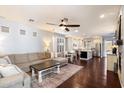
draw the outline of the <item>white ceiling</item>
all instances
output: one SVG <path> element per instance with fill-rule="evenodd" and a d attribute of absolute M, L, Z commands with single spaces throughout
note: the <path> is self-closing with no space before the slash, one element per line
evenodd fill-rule
<path fill-rule="evenodd" d="M 80 36 L 89 35 L 105 35 L 114 32 L 116 28 L 116 24 L 118 15 L 120 8 L 120 6 L 98 6 L 92 5 L 94 6 L 80 5 L 62 5 L 42 5 L 38 6 L 38 5 L 17 6 L 7 6 L 1 5 L 0 8 L 0 16 L 4 17 L 7 19 L 31 24 L 41 29 L 49 31 L 53 31 L 53 29 L 59 29 L 55 26 L 51 26 L 46 24 L 48 22 L 58 24 L 60 23 L 60 19 L 64 18 L 68 18 L 69 20 L 68 24 L 69 23 L 76 24 L 80 24 L 80 26 L 79 28 L 71 28 L 72 31 L 68 34 Z M 31 18 L 35 20 L 35 22 L 33 23 L 31 23 L 27 20 Z M 100 17 L 101 14 L 104 14 L 104 18 L 102 20 Z M 75 29 L 77 29 L 80 31 L 78 32 L 74 32 Z"/>

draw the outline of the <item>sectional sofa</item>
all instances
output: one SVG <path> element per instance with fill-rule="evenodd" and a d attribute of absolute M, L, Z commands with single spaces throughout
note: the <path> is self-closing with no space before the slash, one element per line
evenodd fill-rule
<path fill-rule="evenodd" d="M 51 53 L 46 52 L 42 52 L 40 53 L 31 53 L 19 54 L 15 54 L 7 55 L 9 58 L 11 62 L 10 65 L 14 65 L 20 72 L 17 74 L 7 77 L 0 78 L 0 87 L 13 87 L 11 88 L 16 87 L 20 88 L 25 87 L 30 87 L 31 85 L 31 77 L 26 73 L 24 72 L 28 72 L 30 71 L 30 67 L 31 65 L 41 63 L 46 61 L 51 60 L 59 61 L 61 66 L 68 64 L 68 59 L 66 58 L 59 57 L 55 58 L 51 58 Z M 9 73 L 8 70 L 7 73 Z"/>
<path fill-rule="evenodd" d="M 51 58 L 51 53 L 47 52 L 41 52 L 39 53 L 30 53 L 20 54 L 16 54 L 8 55 L 8 56 L 13 64 L 17 65 L 17 66 L 23 70 L 23 71 L 28 72 L 30 71 L 30 67 L 31 65 L 41 63 L 49 60 L 53 60 L 60 61 L 62 66 L 63 65 L 64 65 L 68 63 L 68 62 L 67 58 L 60 58 L 62 57 L 55 58 Z"/>
<path fill-rule="evenodd" d="M 24 71 L 26 72 L 30 71 L 30 65 L 36 64 L 49 60 L 51 60 L 51 54 L 46 52 L 42 52 L 44 53 L 30 53 L 20 54 L 16 54 L 8 55 L 8 56 L 10 59 L 12 63 L 16 65 Z"/>

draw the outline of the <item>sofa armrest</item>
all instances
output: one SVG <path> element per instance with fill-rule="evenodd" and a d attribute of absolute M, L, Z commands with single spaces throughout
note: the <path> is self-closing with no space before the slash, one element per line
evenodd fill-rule
<path fill-rule="evenodd" d="M 10 88 L 14 86 L 17 87 L 15 85 L 19 83 L 22 83 L 22 86 L 28 88 L 29 88 L 31 84 L 30 85 L 31 79 L 30 81 L 30 76 L 24 72 L 22 73 L 21 73 L 11 76 L 3 78 L 0 78 L 0 87 L 3 88 L 8 88 L 9 87 Z M 20 85 L 20 87 L 21 87 L 21 86 Z"/>
<path fill-rule="evenodd" d="M 60 62 L 60 65 L 61 67 L 67 65 L 68 63 L 68 58 L 62 57 L 58 57 L 51 60 L 58 61 Z"/>
<path fill-rule="evenodd" d="M 11 87 L 20 82 L 23 82 L 23 75 L 21 74 L 17 74 L 15 75 L 3 78 L 0 78 L 0 87 L 3 88 Z"/>
<path fill-rule="evenodd" d="M 24 82 L 23 80 L 24 84 L 25 89 L 26 88 L 30 88 L 31 86 L 31 77 L 26 73 L 24 73 Z"/>
<path fill-rule="evenodd" d="M 68 62 L 68 58 L 64 57 L 58 57 L 51 59 L 53 60 L 65 62 Z"/>

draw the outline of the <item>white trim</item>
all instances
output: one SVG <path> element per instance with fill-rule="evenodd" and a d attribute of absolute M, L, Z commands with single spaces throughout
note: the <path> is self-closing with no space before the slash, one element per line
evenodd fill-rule
<path fill-rule="evenodd" d="M 124 87 L 121 77 L 120 71 L 119 70 L 117 74 L 119 79 L 122 89 L 123 87 L 124 89 Z"/>
<path fill-rule="evenodd" d="M 121 79 L 119 78 L 120 83 L 122 88 L 124 88 L 124 86 Z"/>

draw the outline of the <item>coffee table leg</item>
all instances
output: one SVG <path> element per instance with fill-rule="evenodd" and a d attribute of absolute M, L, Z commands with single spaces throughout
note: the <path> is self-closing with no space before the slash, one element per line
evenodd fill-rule
<path fill-rule="evenodd" d="M 32 70 L 32 77 L 36 76 L 35 75 L 35 72 L 33 68 L 31 68 Z"/>
<path fill-rule="evenodd" d="M 38 74 L 38 81 L 39 83 L 42 82 L 42 71 L 39 71 Z"/>
<path fill-rule="evenodd" d="M 57 68 L 57 73 L 60 73 L 60 65 L 58 65 Z"/>

